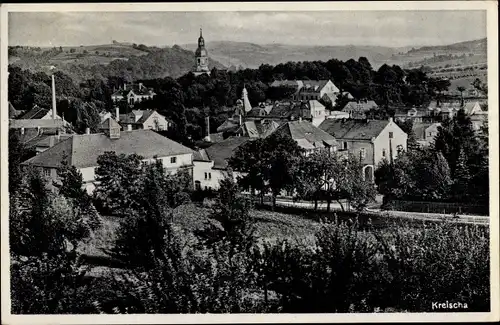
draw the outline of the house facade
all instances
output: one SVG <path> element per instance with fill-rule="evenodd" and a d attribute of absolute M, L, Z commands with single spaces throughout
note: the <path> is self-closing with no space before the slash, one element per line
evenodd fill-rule
<path fill-rule="evenodd" d="M 137 84 L 128 85 L 126 83 L 124 86 L 114 93 L 113 93 L 111 97 L 113 102 L 117 103 L 124 100 L 126 101 L 128 105 L 133 105 L 144 100 L 153 99 L 156 94 L 153 89 L 145 87 L 142 83 Z"/>
<path fill-rule="evenodd" d="M 130 125 L 132 126 L 132 129 L 148 129 L 158 131 L 163 131 L 168 130 L 169 126 L 169 122 L 165 117 L 154 110 L 133 110 L 129 113 L 125 114 L 119 114 L 119 124 L 123 126 Z"/>
<path fill-rule="evenodd" d="M 392 155 L 392 159 L 396 158 L 399 151 L 407 149 L 407 135 L 391 118 L 387 121 L 379 120 L 349 120 L 327 119 L 318 127 L 336 138 L 338 145 L 338 151 L 349 153 L 359 158 L 362 165 L 364 178 L 369 181 L 374 181 L 374 171 L 377 165 L 384 159 L 390 160 Z"/>
<path fill-rule="evenodd" d="M 238 147 L 251 140 L 249 137 L 232 137 L 216 143 L 207 148 L 198 150 L 194 155 L 193 162 L 194 166 L 193 171 L 194 186 L 195 190 L 217 190 L 220 185 L 220 181 L 228 176 L 228 160 L 231 158 Z M 243 174 L 233 170 L 233 177 L 236 179 Z"/>
<path fill-rule="evenodd" d="M 165 172 L 174 174 L 181 169 L 188 170 L 192 176 L 193 168 L 193 151 L 178 143 L 149 130 L 133 130 L 121 131 L 120 125 L 112 119 L 108 119 L 99 126 L 102 133 L 94 134 L 74 135 L 58 143 L 30 159 L 22 163 L 42 170 L 47 179 L 58 180 L 57 170 L 60 166 L 64 156 L 66 156 L 69 164 L 75 166 L 82 174 L 85 188 L 90 195 L 94 190 L 96 179 L 95 170 L 98 166 L 97 161 L 98 157 L 108 151 L 126 155 L 135 154 L 142 156 L 144 163 L 149 163 L 157 159 L 162 161 Z"/>
<path fill-rule="evenodd" d="M 312 124 L 311 122 L 303 120 L 296 121 L 286 122 L 270 135 L 280 135 L 291 138 L 297 142 L 298 146 L 304 150 L 306 155 L 318 150 L 327 150 L 331 152 L 337 151 L 338 143 L 335 137 Z"/>

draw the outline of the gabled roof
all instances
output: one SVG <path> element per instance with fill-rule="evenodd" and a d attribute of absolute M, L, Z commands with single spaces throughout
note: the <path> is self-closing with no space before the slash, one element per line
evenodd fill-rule
<path fill-rule="evenodd" d="M 109 117 L 106 120 L 99 124 L 98 129 L 101 130 L 107 130 L 111 128 L 120 128 L 121 130 L 121 127 L 113 118 Z"/>
<path fill-rule="evenodd" d="M 12 105 L 10 101 L 8 102 L 9 110 L 9 119 L 18 118 L 16 117 L 20 116 L 26 112 L 22 110 L 19 110 L 15 109 L 13 105 Z"/>
<path fill-rule="evenodd" d="M 292 122 L 287 122 L 282 125 L 274 132 L 271 134 L 282 135 L 287 136 L 298 142 L 299 146 L 303 147 L 305 149 L 309 149 L 321 147 L 325 147 L 325 143 L 329 146 L 333 146 L 337 145 L 335 137 L 306 121 L 290 121 Z"/>
<path fill-rule="evenodd" d="M 16 120 L 11 120 L 9 124 L 9 128 L 26 128 L 24 129 L 33 128 L 52 128 L 56 129 L 58 128 L 62 128 L 68 123 L 60 119 L 52 120 L 54 119 L 14 119 Z"/>
<path fill-rule="evenodd" d="M 390 121 L 378 120 L 368 120 L 370 121 L 356 120 L 330 119 L 325 119 L 319 126 L 320 129 L 332 135 L 337 139 L 366 140 L 370 140 L 377 137 L 388 125 Z"/>
<path fill-rule="evenodd" d="M 234 121 L 231 119 L 227 119 L 224 123 L 217 128 L 217 132 L 223 132 L 233 130 L 238 128 L 239 126 L 239 122 Z"/>
<path fill-rule="evenodd" d="M 271 83 L 270 87 L 283 87 L 300 88 L 302 85 L 302 83 L 296 80 L 276 80 Z"/>
<path fill-rule="evenodd" d="M 481 106 L 479 103 L 479 102 L 474 101 L 472 102 L 467 102 L 465 103 L 463 108 L 465 112 L 467 115 L 471 115 L 474 113 L 482 112 Z M 477 104 L 479 109 L 475 112 L 473 112 L 473 110 L 476 105 Z"/>
<path fill-rule="evenodd" d="M 38 106 L 34 106 L 31 110 L 28 111 L 19 118 L 22 119 L 40 119 L 46 115 L 50 111 L 47 109 L 45 109 Z"/>
<path fill-rule="evenodd" d="M 138 124 L 142 125 L 145 121 L 146 122 L 149 117 L 157 111 L 153 110 L 147 109 L 149 110 L 134 110 L 131 112 L 127 114 L 120 114 L 120 121 L 118 121 L 122 124 Z M 160 115 L 162 114 L 157 113 Z"/>
<path fill-rule="evenodd" d="M 303 84 L 302 89 L 301 87 L 300 92 L 306 91 L 307 92 L 320 92 L 326 85 L 330 80 L 302 80 Z M 338 90 L 339 89 L 335 90 L 338 91 Z"/>
<path fill-rule="evenodd" d="M 227 139 L 220 142 L 216 143 L 205 149 L 206 154 L 208 158 L 214 162 L 213 168 L 222 169 L 227 169 L 228 165 L 227 159 L 231 158 L 237 148 L 242 145 L 248 141 L 251 141 L 251 139 L 247 137 L 232 137 Z"/>
<path fill-rule="evenodd" d="M 111 139 L 103 133 L 95 134 L 75 135 L 59 143 L 25 162 L 24 164 L 31 164 L 36 166 L 49 167 L 55 168 L 60 166 L 65 153 L 68 158 L 68 162 L 78 168 L 93 167 L 97 166 L 97 161 L 98 157 L 108 151 L 113 151 L 117 154 L 136 154 L 141 156 L 145 159 L 150 159 L 156 157 L 162 157 L 193 153 L 194 151 L 151 130 L 135 130 L 131 131 L 121 132 L 120 138 L 115 139 Z"/>
<path fill-rule="evenodd" d="M 372 109 L 377 108 L 378 106 L 374 101 L 370 100 L 368 101 L 360 101 L 362 102 L 351 101 L 346 104 L 343 109 L 343 111 L 344 111 L 366 112 Z"/>

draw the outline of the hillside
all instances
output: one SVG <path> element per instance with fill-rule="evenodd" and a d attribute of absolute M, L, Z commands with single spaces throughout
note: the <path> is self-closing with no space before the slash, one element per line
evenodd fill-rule
<path fill-rule="evenodd" d="M 233 65 L 251 68 L 255 68 L 264 63 L 274 65 L 291 61 L 313 61 L 317 60 L 326 61 L 334 58 L 342 60 L 357 59 L 362 56 L 367 57 L 375 69 L 385 63 L 400 65 L 406 67 L 414 67 L 425 65 L 432 67 L 444 66 L 448 64 L 453 65 L 468 65 L 486 63 L 486 39 L 482 39 L 441 46 L 431 46 L 416 48 L 396 48 L 377 46 L 360 46 L 356 45 L 334 46 L 303 46 L 280 44 L 268 44 L 262 45 L 244 42 L 220 41 L 207 42 L 206 47 L 209 52 L 209 56 L 227 66 Z M 180 46 L 193 52 L 196 48 L 196 44 L 185 44 Z"/>
<path fill-rule="evenodd" d="M 72 47 L 46 48 L 28 47 L 9 47 L 9 64 L 34 71 L 46 71 L 48 66 L 53 66 L 69 75 L 77 82 L 87 79 L 96 77 L 121 76 L 132 79 L 146 79 L 166 77 L 178 77 L 190 71 L 194 64 L 194 53 L 177 46 L 161 48 L 132 45 L 120 43 L 103 45 Z M 209 62 L 210 67 L 224 68 L 224 66 L 211 58 Z"/>
<path fill-rule="evenodd" d="M 394 54 L 398 52 L 398 49 L 386 47 L 372 46 L 304 46 L 280 44 L 270 44 L 260 45 L 252 43 L 242 42 L 222 41 L 206 42 L 206 45 L 209 56 L 227 66 L 233 65 L 248 68 L 256 68 L 262 64 L 269 64 L 274 65 L 291 61 L 314 61 L 318 60 L 325 61 L 335 58 L 342 60 L 356 59 L 362 56 L 367 57 L 374 67 L 380 66 Z M 185 44 L 180 46 L 193 52 L 196 48 L 197 44 Z"/>
<path fill-rule="evenodd" d="M 399 61 L 403 66 L 414 67 L 423 65 L 439 69 L 452 66 L 468 66 L 488 63 L 487 62 L 487 39 L 482 39 L 457 43 L 441 46 L 428 46 L 417 48 L 413 48 L 405 53 L 401 52 L 392 56 L 390 60 Z"/>

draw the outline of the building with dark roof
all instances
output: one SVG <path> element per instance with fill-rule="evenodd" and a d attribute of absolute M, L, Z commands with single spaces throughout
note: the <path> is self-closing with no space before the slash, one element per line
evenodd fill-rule
<path fill-rule="evenodd" d="M 335 137 L 319 128 L 315 126 L 309 121 L 300 120 L 296 121 L 287 122 L 280 126 L 272 135 L 280 135 L 288 137 L 296 141 L 299 146 L 307 152 L 311 152 L 320 149 L 327 149 L 330 151 L 336 151 L 337 147 L 337 142 Z"/>
<path fill-rule="evenodd" d="M 379 163 L 384 159 L 390 160 L 396 158 L 398 151 L 406 150 L 407 146 L 407 134 L 390 118 L 388 121 L 384 120 L 365 120 L 327 119 L 320 124 L 319 128 L 335 137 L 339 144 L 339 151 L 343 151 L 354 155 L 359 158 L 363 166 L 364 177 L 369 180 L 374 180 L 374 170 Z"/>
<path fill-rule="evenodd" d="M 378 106 L 374 101 L 370 100 L 365 100 L 361 101 L 351 101 L 346 104 L 342 110 L 342 111 L 346 112 L 350 114 L 350 118 L 355 119 L 366 119 L 366 113 L 373 109 L 378 109 Z"/>
<path fill-rule="evenodd" d="M 22 164 L 41 168 L 46 176 L 57 180 L 57 168 L 61 166 L 61 162 L 65 156 L 69 164 L 75 166 L 82 174 L 86 188 L 89 193 L 93 192 L 98 157 L 106 152 L 111 151 L 117 154 L 136 154 L 142 157 L 147 162 L 158 158 L 162 161 L 166 172 L 174 173 L 181 168 L 187 168 L 192 170 L 193 162 L 193 151 L 190 149 L 151 130 L 133 130 L 121 131 L 121 126 L 111 118 L 102 123 L 99 128 L 103 133 L 94 134 L 74 135 L 58 143 Z"/>
<path fill-rule="evenodd" d="M 131 125 L 132 129 L 149 129 L 157 131 L 163 131 L 168 130 L 169 126 L 169 122 L 165 117 L 154 110 L 148 110 L 133 110 L 129 113 L 125 114 L 119 114 L 119 118 L 118 123 L 123 126 Z"/>
<path fill-rule="evenodd" d="M 232 137 L 213 144 L 207 148 L 198 150 L 194 155 L 193 160 L 194 165 L 193 174 L 195 189 L 201 189 L 205 190 L 214 189 L 218 189 L 220 180 L 224 179 L 228 173 L 228 161 L 233 155 L 237 148 L 252 139 L 248 137 Z M 234 170 L 233 175 L 235 178 L 241 174 Z"/>
<path fill-rule="evenodd" d="M 125 85 L 112 94 L 111 99 L 116 103 L 121 101 L 126 100 L 128 104 L 132 106 L 136 103 L 148 99 L 153 99 L 156 94 L 153 89 L 145 87 L 141 82 L 137 84 Z"/>

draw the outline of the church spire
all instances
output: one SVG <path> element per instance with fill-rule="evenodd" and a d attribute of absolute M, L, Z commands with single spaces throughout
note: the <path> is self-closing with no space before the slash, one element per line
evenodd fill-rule
<path fill-rule="evenodd" d="M 202 28 L 200 26 L 200 37 L 202 37 Z"/>

